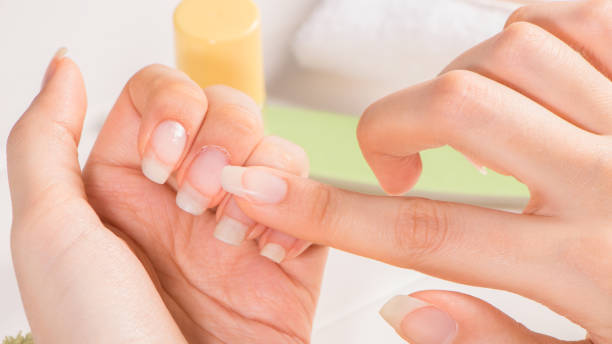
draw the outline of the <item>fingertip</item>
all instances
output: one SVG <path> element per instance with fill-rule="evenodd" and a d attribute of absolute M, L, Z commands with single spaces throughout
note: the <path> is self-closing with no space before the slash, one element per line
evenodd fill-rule
<path fill-rule="evenodd" d="M 57 123 L 61 123 L 75 139 L 75 142 L 79 142 L 83 122 L 87 107 L 87 98 L 84 80 L 77 64 L 70 58 L 66 56 L 67 48 L 60 48 L 53 57 L 48 65 L 47 70 L 43 79 L 43 85 L 39 93 L 23 116 L 24 118 L 29 117 L 36 121 L 52 119 Z"/>
<path fill-rule="evenodd" d="M 438 344 L 449 344 L 454 340 L 457 335 L 458 327 L 457 323 L 447 312 L 417 298 L 407 295 L 399 295 L 390 299 L 380 310 L 380 314 L 387 323 L 394 328 L 399 335 L 411 342 L 417 343 Z"/>
<path fill-rule="evenodd" d="M 414 154 L 406 157 L 381 157 L 375 158 L 370 165 L 376 176 L 382 189 L 389 195 L 402 195 L 409 191 L 417 183 L 422 171 L 422 161 L 419 154 Z"/>

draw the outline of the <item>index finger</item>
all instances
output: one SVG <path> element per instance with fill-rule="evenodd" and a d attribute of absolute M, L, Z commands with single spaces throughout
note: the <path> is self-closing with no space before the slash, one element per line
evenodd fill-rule
<path fill-rule="evenodd" d="M 326 245 L 398 266 L 410 268 L 432 275 L 457 282 L 509 290 L 541 299 L 546 296 L 541 294 L 534 295 L 533 290 L 540 290 L 560 272 L 556 270 L 557 252 L 564 234 L 545 217 L 520 215 L 460 204 L 413 198 L 372 196 L 341 190 L 309 179 L 262 167 L 240 167 L 230 166 L 223 170 L 223 188 L 234 195 L 237 203 L 247 216 L 260 223 L 296 237 L 322 245 Z"/>

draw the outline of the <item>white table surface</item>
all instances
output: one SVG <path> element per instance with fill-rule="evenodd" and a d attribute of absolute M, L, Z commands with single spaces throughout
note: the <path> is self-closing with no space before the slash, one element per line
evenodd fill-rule
<path fill-rule="evenodd" d="M 0 241 L 0 338 L 29 328 L 23 311 L 11 263 L 9 241 L 11 217 L 10 203 L 6 174 L 6 138 L 11 126 L 27 106 L 37 91 L 48 60 L 59 46 L 69 46 L 69 54 L 80 66 L 84 74 L 89 96 L 89 108 L 81 150 L 84 158 L 95 137 L 96 131 L 124 83 L 136 71 L 145 65 L 156 62 L 173 65 L 171 12 L 178 1 L 148 0 L 117 0 L 95 1 L 69 0 L 41 1 L 18 1 L 0 0 L 0 108 Z M 458 290 L 480 297 L 499 307 L 532 329 L 567 339 L 583 339 L 584 331 L 540 305 L 509 293 L 457 285 L 333 250 L 327 268 L 313 336 L 313 343 L 403 343 L 377 314 L 378 309 L 388 298 L 397 293 L 406 293 L 429 288 Z M 279 73 L 290 58 L 287 53 L 280 53 L 278 46 L 287 44 L 298 22 L 291 18 L 305 16 L 316 0 L 259 0 L 262 10 L 267 74 L 269 78 Z"/>

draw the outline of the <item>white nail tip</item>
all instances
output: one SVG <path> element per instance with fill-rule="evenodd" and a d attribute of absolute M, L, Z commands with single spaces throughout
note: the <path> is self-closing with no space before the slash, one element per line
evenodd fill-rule
<path fill-rule="evenodd" d="M 285 249 L 281 246 L 277 244 L 271 243 L 267 243 L 260 252 L 260 256 L 261 255 L 277 263 L 281 263 L 285 257 L 286 253 Z"/>
<path fill-rule="evenodd" d="M 429 305 L 428 303 L 412 297 L 404 295 L 397 295 L 392 298 L 380 309 L 379 313 L 387 323 L 388 323 L 395 329 L 399 328 L 404 317 L 415 310 Z"/>
<path fill-rule="evenodd" d="M 156 159 L 152 157 L 146 157 L 142 159 L 142 171 L 145 176 L 149 179 L 155 183 L 160 184 L 164 184 L 167 180 L 171 173 L 171 170 Z"/>
<path fill-rule="evenodd" d="M 185 182 L 178 192 L 176 198 L 176 203 L 179 208 L 191 214 L 196 215 L 200 215 L 204 213 L 210 203 L 210 199 L 204 196 L 192 187 L 189 183 Z"/>
<path fill-rule="evenodd" d="M 215 238 L 227 244 L 236 246 L 240 245 L 244 241 L 248 228 L 245 224 L 226 216 L 224 216 L 217 225 L 213 234 Z"/>
<path fill-rule="evenodd" d="M 221 184 L 224 190 L 239 197 L 243 197 L 247 194 L 244 192 L 244 188 L 242 184 L 242 179 L 245 169 L 244 167 L 234 166 L 227 166 L 222 169 Z"/>

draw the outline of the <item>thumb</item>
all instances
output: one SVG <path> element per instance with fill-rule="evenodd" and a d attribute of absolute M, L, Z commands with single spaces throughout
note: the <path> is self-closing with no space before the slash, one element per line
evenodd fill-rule
<path fill-rule="evenodd" d="M 12 130 L 7 145 L 9 181 L 13 205 L 12 252 L 15 269 L 25 310 L 36 341 L 56 343 L 77 342 L 133 342 L 185 343 L 184 338 L 162 300 L 145 268 L 126 243 L 104 226 L 87 201 L 78 160 L 77 149 L 86 108 L 86 98 L 83 80 L 76 64 L 63 56 L 66 50 L 60 50 L 51 61 L 40 92 Z"/>
<path fill-rule="evenodd" d="M 40 92 L 13 128 L 8 138 L 7 149 L 8 172 L 13 204 L 13 218 L 29 208 L 36 202 L 55 202 L 78 197 L 85 197 L 78 160 L 77 149 L 87 105 L 85 87 L 80 71 L 73 61 L 64 57 L 66 49 L 62 48 L 56 54 L 50 63 Z"/>
<path fill-rule="evenodd" d="M 380 314 L 396 331 L 402 338 L 413 344 L 447 344 L 512 343 L 562 343 L 559 340 L 533 332 L 484 301 L 461 293 L 446 291 L 422 291 L 409 296 L 405 295 L 395 296 L 382 307 Z"/>

